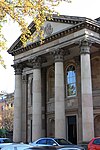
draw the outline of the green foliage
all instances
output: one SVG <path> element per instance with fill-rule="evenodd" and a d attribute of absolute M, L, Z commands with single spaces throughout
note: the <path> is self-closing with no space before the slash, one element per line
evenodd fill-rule
<path fill-rule="evenodd" d="M 0 129 L 0 137 L 6 137 L 7 131 L 4 129 Z"/>

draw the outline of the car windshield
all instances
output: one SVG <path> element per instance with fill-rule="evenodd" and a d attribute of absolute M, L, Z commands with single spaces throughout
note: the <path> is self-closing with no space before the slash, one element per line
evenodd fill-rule
<path fill-rule="evenodd" d="M 56 142 L 60 145 L 71 145 L 73 143 L 69 143 L 71 142 L 64 140 L 66 139 L 55 139 Z"/>

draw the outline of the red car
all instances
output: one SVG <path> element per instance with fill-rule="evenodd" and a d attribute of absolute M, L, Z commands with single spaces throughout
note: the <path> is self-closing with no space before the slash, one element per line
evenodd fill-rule
<path fill-rule="evenodd" d="M 89 143 L 88 146 L 88 150 L 100 150 L 100 137 L 95 137 L 97 138 L 93 138 Z"/>

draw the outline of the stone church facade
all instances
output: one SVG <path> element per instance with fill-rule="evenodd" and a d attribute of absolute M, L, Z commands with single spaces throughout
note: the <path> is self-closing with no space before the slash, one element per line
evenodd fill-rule
<path fill-rule="evenodd" d="M 84 17 L 66 16 L 58 16 L 54 15 L 52 20 L 47 20 L 44 25 L 44 33 L 45 39 L 43 43 L 44 44 L 40 44 L 38 38 L 33 42 L 28 42 L 26 47 L 23 47 L 19 37 L 11 47 L 8 51 L 8 53 L 14 56 L 14 62 L 13 66 L 15 70 L 15 79 L 14 114 L 14 121 L 13 140 L 16 142 L 24 141 L 22 142 L 29 142 L 37 139 L 41 137 L 59 137 L 64 138 L 74 143 L 80 143 L 89 141 L 92 137 L 96 136 L 100 136 L 100 18 L 93 20 Z M 35 29 L 33 21 L 30 25 L 30 30 L 34 35 Z"/>

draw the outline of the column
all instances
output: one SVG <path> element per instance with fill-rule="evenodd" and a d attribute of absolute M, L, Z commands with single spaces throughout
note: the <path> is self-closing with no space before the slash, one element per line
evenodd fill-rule
<path fill-rule="evenodd" d="M 57 52 L 56 50 L 54 54 L 55 60 L 55 137 L 64 138 L 66 138 L 65 121 L 65 107 L 64 92 L 64 74 L 63 59 L 63 51 L 61 50 L 57 50 Z"/>
<path fill-rule="evenodd" d="M 13 141 L 17 143 L 17 142 L 21 142 L 22 140 L 21 134 L 22 132 L 21 125 L 22 115 L 21 117 L 22 113 L 21 106 L 22 97 L 22 93 L 21 95 L 22 91 L 22 66 L 20 65 L 16 65 L 14 66 L 15 70 L 15 86 L 14 101 L 14 119 L 13 134 Z"/>
<path fill-rule="evenodd" d="M 42 68 L 41 73 L 41 78 L 42 82 L 41 80 L 41 85 L 42 87 L 41 88 L 42 92 L 41 90 L 42 94 L 42 124 L 43 126 L 42 131 L 42 135 L 44 138 L 47 134 L 46 129 L 46 123 L 47 125 L 46 119 L 47 121 L 46 116 L 46 68 L 44 68 L 46 67 Z"/>
<path fill-rule="evenodd" d="M 81 41 L 80 49 L 81 65 L 81 93 L 82 109 L 82 140 L 83 142 L 87 141 L 91 141 L 89 140 L 94 137 L 94 126 L 93 109 L 93 104 L 92 93 L 92 89 L 91 72 L 90 55 L 90 51 L 91 43 L 85 39 L 86 40 Z"/>
<path fill-rule="evenodd" d="M 28 118 L 27 120 L 28 116 L 27 118 L 28 112 L 28 75 L 26 74 L 25 73 L 22 77 L 22 141 L 25 143 L 29 142 L 28 141 Z"/>
<path fill-rule="evenodd" d="M 41 137 L 42 131 L 42 122 L 41 113 L 42 109 L 41 106 L 42 108 L 41 101 L 41 60 L 38 56 L 37 58 L 33 60 L 33 96 L 32 111 L 32 139 L 33 141 Z"/>

